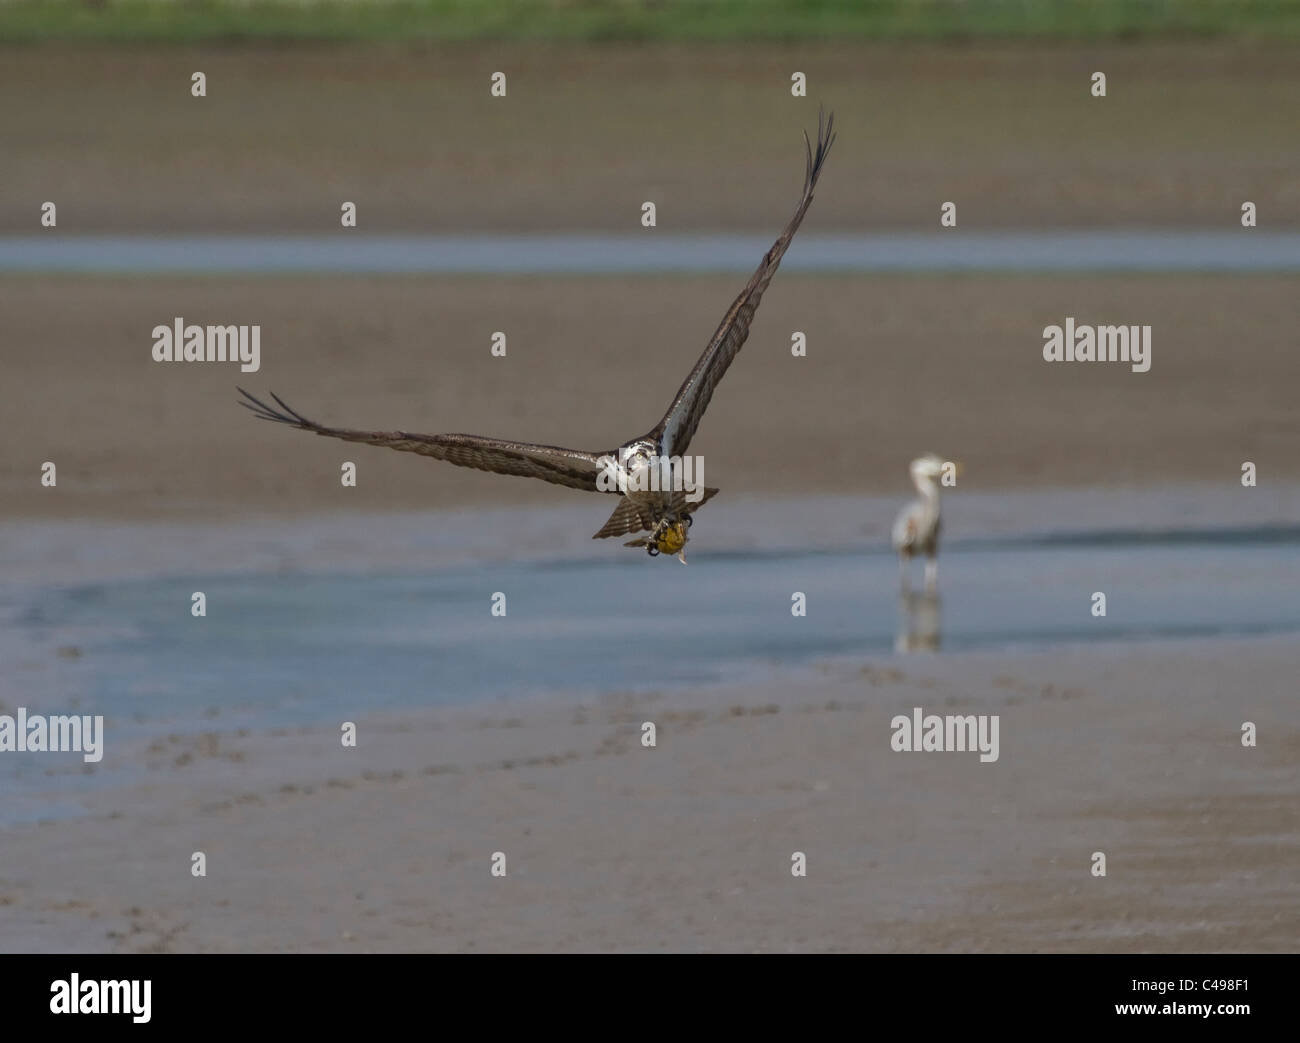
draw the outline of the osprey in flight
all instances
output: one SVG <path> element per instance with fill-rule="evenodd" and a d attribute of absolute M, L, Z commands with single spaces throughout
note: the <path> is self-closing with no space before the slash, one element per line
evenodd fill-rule
<path fill-rule="evenodd" d="M 684 547 L 693 513 L 719 490 L 715 489 L 683 489 L 681 462 L 717 386 L 744 343 L 761 298 L 809 208 L 821 169 L 834 139 L 833 117 L 820 117 L 815 150 L 804 133 L 807 161 L 803 193 L 791 219 L 727 312 L 705 350 L 675 396 L 666 414 L 652 430 L 610 451 L 594 452 L 460 434 L 423 435 L 399 431 L 370 431 L 328 427 L 305 418 L 272 392 L 276 408 L 239 389 L 247 401 L 241 403 L 258 417 L 330 437 L 424 455 L 465 467 L 511 475 L 526 476 L 581 490 L 619 494 L 619 502 L 607 522 L 592 538 L 608 538 L 647 531 L 649 535 L 630 541 L 625 546 L 646 547 L 649 555 L 677 554 L 684 563 Z"/>

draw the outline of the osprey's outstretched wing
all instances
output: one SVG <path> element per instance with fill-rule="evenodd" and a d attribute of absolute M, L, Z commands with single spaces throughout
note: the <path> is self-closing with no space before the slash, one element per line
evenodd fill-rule
<path fill-rule="evenodd" d="M 405 432 L 365 431 L 327 427 L 307 419 L 289 407 L 275 393 L 270 394 L 280 408 L 268 405 L 241 388 L 240 392 L 248 401 L 240 403 L 260 418 L 284 424 L 324 436 L 425 455 L 460 466 L 503 474 L 530 477 L 563 486 L 595 492 L 605 491 L 598 488 L 597 478 L 602 469 L 601 458 L 615 453 L 594 453 L 551 446 L 493 439 L 463 434 L 424 435 Z"/>
<path fill-rule="evenodd" d="M 716 387 L 747 338 L 751 322 L 765 291 L 802 221 L 813 198 L 813 192 L 826 157 L 834 140 L 833 114 L 824 120 L 820 111 L 816 152 L 804 133 L 807 155 L 806 174 L 802 196 L 793 216 L 777 240 L 765 256 L 746 287 L 734 301 L 699 360 L 679 390 L 665 416 L 647 437 L 662 440 L 664 455 L 675 456 L 685 453 Z"/>

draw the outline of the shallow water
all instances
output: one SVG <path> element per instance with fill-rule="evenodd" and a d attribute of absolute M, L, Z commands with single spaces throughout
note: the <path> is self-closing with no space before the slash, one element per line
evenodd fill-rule
<path fill-rule="evenodd" d="M 0 271 L 116 273 L 120 274 L 285 272 L 497 274 L 561 274 L 675 272 L 751 272 L 772 241 L 772 235 L 680 235 L 656 231 L 629 235 L 577 235 L 373 236 L 342 231 L 330 236 L 22 237 L 0 238 Z M 1300 270 L 1300 233 L 1236 229 L 1229 231 L 1055 230 L 999 233 L 962 231 L 939 233 L 836 235 L 805 232 L 793 244 L 784 265 L 789 271 L 1030 271 L 1223 271 L 1256 272 Z"/>
<path fill-rule="evenodd" d="M 897 562 L 885 551 L 692 553 L 690 566 L 628 553 L 591 559 L 489 563 L 386 575 L 289 573 L 177 578 L 20 589 L 0 593 L 10 696 L 23 691 L 33 712 L 104 713 L 119 733 L 337 722 L 369 711 L 505 699 L 549 692 L 575 695 L 778 678 L 797 684 L 802 671 L 824 658 L 881 656 L 900 650 L 1029 649 L 1084 642 L 1156 640 L 1300 631 L 1300 528 L 1276 527 L 1167 534 L 1114 532 L 954 542 L 943 553 L 939 598 L 899 598 Z M 190 616 L 191 593 L 207 594 L 207 618 Z M 791 614 L 793 592 L 806 594 L 807 616 Z M 1105 618 L 1091 614 L 1096 590 L 1108 597 Z M 506 616 L 490 614 L 494 592 L 506 595 Z"/>

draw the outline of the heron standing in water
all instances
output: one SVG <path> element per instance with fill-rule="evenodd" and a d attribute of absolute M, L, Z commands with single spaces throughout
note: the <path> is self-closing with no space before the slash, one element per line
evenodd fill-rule
<path fill-rule="evenodd" d="M 931 452 L 911 461 L 910 475 L 920 497 L 903 509 L 895 521 L 892 532 L 893 545 L 899 556 L 901 586 L 906 591 L 909 587 L 908 568 L 911 558 L 917 555 L 925 555 L 925 588 L 932 593 L 937 587 L 937 557 L 941 524 L 939 480 L 947 473 L 954 477 L 960 470 L 960 465 L 947 462 Z"/>

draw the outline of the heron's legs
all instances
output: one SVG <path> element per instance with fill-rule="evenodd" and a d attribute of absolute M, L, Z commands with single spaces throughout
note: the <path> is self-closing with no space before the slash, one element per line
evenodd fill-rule
<path fill-rule="evenodd" d="M 899 567 L 900 590 L 904 593 L 910 592 L 910 580 L 908 567 L 909 561 L 908 557 L 900 553 L 898 557 Z"/>
<path fill-rule="evenodd" d="M 927 592 L 933 593 L 937 587 L 937 556 L 932 556 L 927 558 L 925 566 L 925 585 Z"/>

